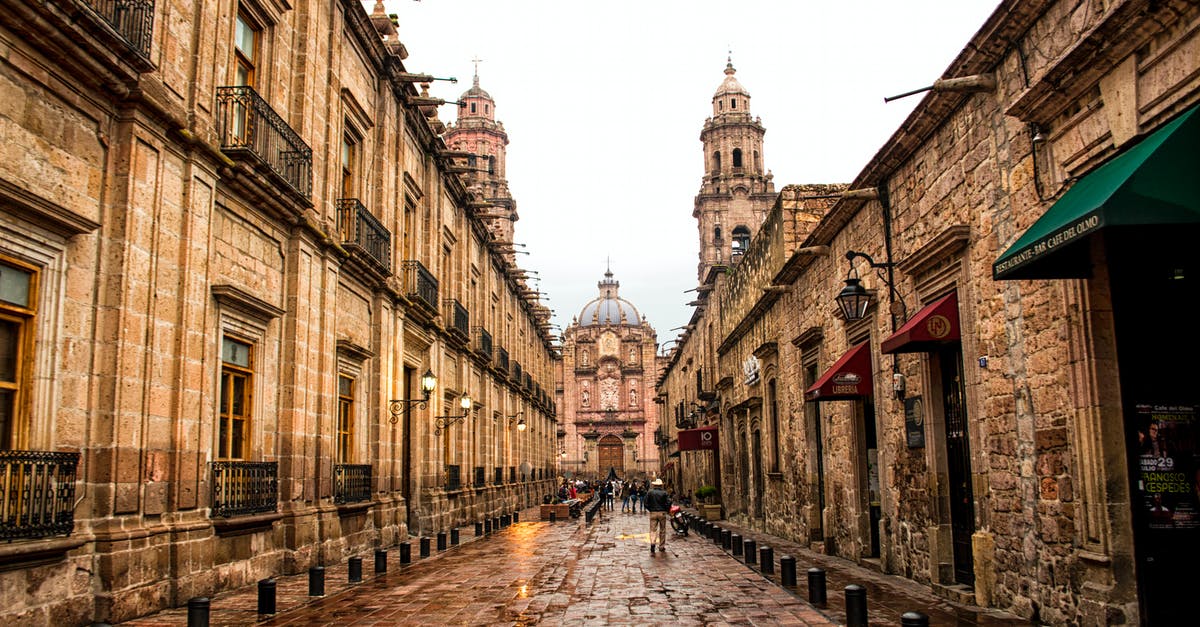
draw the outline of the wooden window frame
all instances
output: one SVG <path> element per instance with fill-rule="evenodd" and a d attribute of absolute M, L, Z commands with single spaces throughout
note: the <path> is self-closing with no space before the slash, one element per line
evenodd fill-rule
<path fill-rule="evenodd" d="M 221 339 L 221 372 L 218 390 L 218 422 L 216 432 L 217 445 L 215 451 L 217 460 L 247 460 L 249 451 L 253 449 L 251 445 L 254 393 L 255 356 L 256 344 L 252 341 L 242 337 L 233 335 L 224 335 Z M 235 434 L 232 396 L 235 392 L 232 385 L 227 386 L 227 381 L 232 382 L 236 376 L 244 379 L 242 404 L 243 412 L 240 417 L 241 421 L 241 450 L 235 451 L 233 446 Z M 224 348 L 226 340 L 246 346 L 248 350 L 248 366 L 243 366 L 226 361 L 224 357 Z M 224 428 L 228 437 L 223 437 L 222 432 Z"/>
<path fill-rule="evenodd" d="M 348 464 L 354 463 L 354 438 L 356 378 L 346 373 L 338 372 L 338 388 L 336 436 L 335 452 L 337 463 Z M 342 385 L 343 381 L 348 381 L 349 391 L 344 391 Z"/>
<path fill-rule="evenodd" d="M 0 432 L 0 449 L 26 449 L 30 445 L 31 417 L 29 400 L 32 382 L 34 340 L 39 293 L 40 267 L 0 254 L 0 264 L 29 274 L 28 300 L 26 306 L 0 301 L 0 319 L 15 323 L 19 326 L 15 343 L 14 374 L 12 381 L 0 381 L 0 389 L 12 390 L 13 394 L 10 421 L 6 432 Z"/>
<path fill-rule="evenodd" d="M 260 21 L 256 20 L 246 11 L 239 9 L 235 16 L 233 41 L 234 63 L 233 69 L 234 73 L 233 81 L 235 85 L 243 85 L 255 88 L 257 70 L 262 54 L 262 36 L 264 29 Z M 239 28 L 239 23 L 248 28 L 252 36 L 251 49 L 248 54 L 241 48 L 238 34 Z M 239 76 L 244 69 L 246 73 L 244 82 L 239 82 Z"/>

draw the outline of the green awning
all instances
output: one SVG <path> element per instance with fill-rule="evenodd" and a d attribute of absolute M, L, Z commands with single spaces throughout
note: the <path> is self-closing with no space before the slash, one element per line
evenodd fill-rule
<path fill-rule="evenodd" d="M 1200 223 L 1200 113 L 1197 105 L 1094 171 L 1081 178 L 993 263 L 993 279 L 1075 278 L 1088 276 L 1086 236 L 1106 227 L 1121 226 Z"/>

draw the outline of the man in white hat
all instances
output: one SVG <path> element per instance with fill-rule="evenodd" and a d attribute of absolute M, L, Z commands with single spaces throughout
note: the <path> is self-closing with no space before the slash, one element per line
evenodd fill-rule
<path fill-rule="evenodd" d="M 669 496 L 663 488 L 663 482 L 661 478 L 656 478 L 651 482 L 651 486 L 644 498 L 643 507 L 649 514 L 650 526 L 651 552 L 653 556 L 657 548 L 665 552 L 666 529 L 667 515 L 671 505 Z"/>

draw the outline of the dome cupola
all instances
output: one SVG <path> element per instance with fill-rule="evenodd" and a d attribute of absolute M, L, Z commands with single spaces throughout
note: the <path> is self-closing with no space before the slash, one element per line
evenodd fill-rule
<path fill-rule="evenodd" d="M 636 326 L 640 324 L 640 316 L 637 310 L 630 302 L 620 298 L 618 294 L 619 282 L 613 279 L 613 274 L 611 270 L 607 270 L 602 281 L 597 284 L 600 291 L 600 296 L 588 302 L 583 308 L 579 316 L 579 323 L 581 327 L 608 325 L 623 325 Z"/>

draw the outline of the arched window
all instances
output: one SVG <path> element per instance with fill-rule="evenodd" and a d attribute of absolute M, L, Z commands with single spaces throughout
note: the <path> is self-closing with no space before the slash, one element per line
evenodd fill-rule
<path fill-rule="evenodd" d="M 733 164 L 732 164 L 734 168 L 742 168 L 743 166 L 742 151 L 738 148 L 733 149 Z"/>
<path fill-rule="evenodd" d="M 731 110 L 736 109 L 736 105 L 737 101 L 736 99 L 732 99 L 730 100 Z"/>
<path fill-rule="evenodd" d="M 744 253 L 748 247 L 750 242 L 750 230 L 741 224 L 733 229 L 732 254 L 736 256 Z"/>
<path fill-rule="evenodd" d="M 721 170 L 721 156 L 720 151 L 715 151 L 713 154 L 713 161 L 712 172 L 717 173 Z"/>
<path fill-rule="evenodd" d="M 713 235 L 714 241 L 720 242 L 722 239 L 722 232 L 721 227 L 718 225 L 714 227 Z"/>
<path fill-rule="evenodd" d="M 756 173 L 761 173 L 762 169 L 760 156 L 758 151 L 754 151 L 753 155 L 754 163 L 753 161 L 754 168 Z"/>
<path fill-rule="evenodd" d="M 777 390 L 776 379 L 772 378 L 768 383 L 767 388 L 768 392 L 767 409 L 770 413 L 769 418 L 770 425 L 771 451 L 770 467 L 772 472 L 780 473 L 780 439 Z"/>
<path fill-rule="evenodd" d="M 488 174 L 490 175 L 495 174 L 495 156 L 488 156 Z"/>

